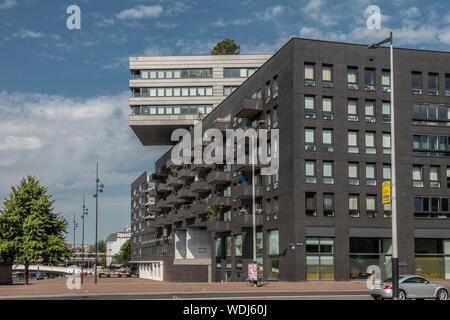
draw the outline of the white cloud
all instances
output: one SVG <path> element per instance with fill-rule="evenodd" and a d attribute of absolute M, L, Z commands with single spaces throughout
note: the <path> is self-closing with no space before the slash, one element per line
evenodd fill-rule
<path fill-rule="evenodd" d="M 0 3 L 0 9 L 10 9 L 16 6 L 17 4 L 16 0 L 4 0 L 4 1 Z"/>
<path fill-rule="evenodd" d="M 161 14 L 163 10 L 162 6 L 159 5 L 149 6 L 140 5 L 134 8 L 126 9 L 117 14 L 117 17 L 122 20 L 131 19 L 151 18 L 155 18 L 159 16 Z"/>
<path fill-rule="evenodd" d="M 19 36 L 21 38 L 32 38 L 36 39 L 41 38 L 45 36 L 45 34 L 40 32 L 36 32 L 31 30 L 23 30 L 23 29 L 16 35 Z"/>
<path fill-rule="evenodd" d="M 259 16 L 260 19 L 267 21 L 267 20 L 271 20 L 282 13 L 284 9 L 283 8 L 281 5 L 276 5 L 278 6 L 271 7 L 266 9 L 263 15 Z"/>
<path fill-rule="evenodd" d="M 318 9 L 322 4 L 322 0 L 310 0 L 308 4 L 303 9 L 304 12 L 309 13 Z"/>
<path fill-rule="evenodd" d="M 10 151 L 13 150 L 32 150 L 41 148 L 43 145 L 43 141 L 38 137 L 33 136 L 27 137 L 10 136 L 6 136 L 3 142 L 1 140 L 0 143 L 0 150 Z"/>

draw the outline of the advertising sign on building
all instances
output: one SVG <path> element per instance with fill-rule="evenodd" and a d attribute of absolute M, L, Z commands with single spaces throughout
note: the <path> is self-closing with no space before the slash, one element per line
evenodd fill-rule
<path fill-rule="evenodd" d="M 390 197 L 391 188 L 390 181 L 385 181 L 387 182 L 383 182 L 382 189 L 382 203 L 385 204 L 389 203 L 391 202 Z"/>

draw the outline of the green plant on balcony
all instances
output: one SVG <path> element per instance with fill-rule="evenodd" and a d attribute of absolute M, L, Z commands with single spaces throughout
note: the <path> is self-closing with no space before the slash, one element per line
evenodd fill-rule
<path fill-rule="evenodd" d="M 219 203 L 221 204 L 214 204 L 210 206 L 208 206 L 207 220 L 211 222 L 216 221 L 218 220 L 223 212 L 224 207 L 224 203 Z"/>

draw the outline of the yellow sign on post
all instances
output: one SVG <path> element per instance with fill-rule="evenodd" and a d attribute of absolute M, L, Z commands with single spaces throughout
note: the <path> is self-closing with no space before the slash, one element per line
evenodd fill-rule
<path fill-rule="evenodd" d="M 385 204 L 390 203 L 391 201 L 391 185 L 390 181 L 385 181 L 387 182 L 383 182 L 382 189 L 382 203 Z"/>

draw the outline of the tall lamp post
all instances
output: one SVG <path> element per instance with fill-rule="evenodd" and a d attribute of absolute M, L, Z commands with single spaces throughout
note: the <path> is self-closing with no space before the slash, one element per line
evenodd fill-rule
<path fill-rule="evenodd" d="M 85 205 L 85 196 L 83 193 L 82 217 L 81 215 L 82 221 L 82 245 L 81 264 L 81 284 L 83 284 L 83 277 L 84 259 L 84 234 L 85 216 L 89 215 L 88 214 L 88 209 Z"/>
<path fill-rule="evenodd" d="M 94 276 L 95 284 L 97 284 L 97 275 L 98 255 L 98 194 L 103 192 L 102 187 L 103 189 L 104 185 L 99 183 L 101 182 L 100 181 L 98 177 L 98 164 L 97 162 L 96 177 L 96 192 L 93 196 L 96 200 L 96 217 L 95 238 L 95 257 Z"/>
<path fill-rule="evenodd" d="M 77 222 L 76 224 L 75 214 L 74 212 L 73 223 L 73 250 L 74 260 L 75 262 L 76 245 L 76 230 L 78 226 Z"/>
<path fill-rule="evenodd" d="M 390 38 L 384 40 L 376 44 L 369 45 L 369 49 L 375 49 L 386 43 L 390 43 L 390 67 L 391 97 L 391 150 L 392 148 L 391 157 L 391 202 L 392 218 L 391 216 L 392 224 L 392 273 L 393 295 L 393 299 L 398 299 L 399 289 L 399 275 L 398 252 L 397 222 L 397 210 L 396 187 L 396 163 L 395 150 L 396 152 L 395 143 L 395 129 L 394 86 L 394 66 L 393 62 L 394 58 L 393 51 L 393 33 L 390 31 Z"/>
<path fill-rule="evenodd" d="M 255 193 L 256 189 L 255 178 L 255 155 L 257 151 L 257 140 L 255 141 L 253 145 L 252 160 L 252 209 L 253 213 L 252 215 L 253 237 L 253 264 L 257 264 L 256 251 L 256 198 Z M 260 126 L 265 124 L 265 120 L 259 120 L 257 125 L 256 128 L 256 133 L 257 133 Z M 256 283 L 254 283 L 254 286 L 256 286 Z M 259 272 L 258 270 L 257 268 L 257 272 Z"/>

